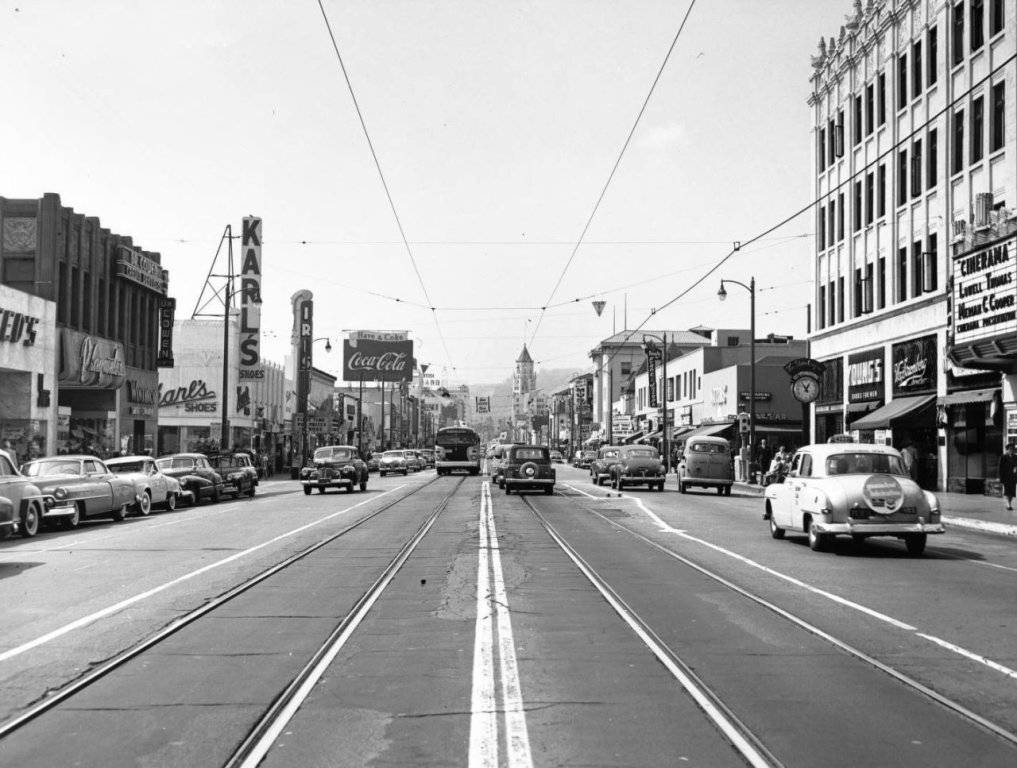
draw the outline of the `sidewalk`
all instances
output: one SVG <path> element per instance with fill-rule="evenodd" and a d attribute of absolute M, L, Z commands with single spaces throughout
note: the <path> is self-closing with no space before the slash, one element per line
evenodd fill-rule
<path fill-rule="evenodd" d="M 940 501 L 942 520 L 945 525 L 965 528 L 993 534 L 1017 538 L 1017 506 L 1012 512 L 1005 509 L 1005 501 L 1001 498 L 973 495 L 936 492 Z M 761 486 L 735 482 L 734 487 L 741 492 L 762 495 L 763 490 Z"/>

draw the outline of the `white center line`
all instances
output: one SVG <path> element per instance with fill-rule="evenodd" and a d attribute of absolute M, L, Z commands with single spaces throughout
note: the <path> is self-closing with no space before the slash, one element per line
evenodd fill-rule
<path fill-rule="evenodd" d="M 149 598 L 174 586 L 219 567 L 247 556 L 270 545 L 295 535 L 404 487 L 400 485 L 331 514 L 325 516 L 254 546 L 178 577 L 138 594 L 71 622 L 25 643 L 0 653 L 0 662 L 8 660 L 69 633 L 115 613 L 125 608 Z"/>

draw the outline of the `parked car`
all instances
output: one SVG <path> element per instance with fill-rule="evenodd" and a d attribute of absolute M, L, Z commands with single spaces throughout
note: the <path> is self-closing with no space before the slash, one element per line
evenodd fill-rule
<path fill-rule="evenodd" d="M 166 474 L 177 479 L 181 486 L 181 498 L 192 504 L 199 504 L 203 498 L 218 503 L 224 490 L 224 482 L 222 476 L 213 468 L 204 454 L 194 453 L 179 453 L 159 457 L 156 461 L 157 466 Z"/>
<path fill-rule="evenodd" d="M 426 469 L 426 463 L 418 451 L 410 449 L 404 451 L 407 467 L 411 471 L 418 472 Z"/>
<path fill-rule="evenodd" d="M 367 465 L 358 455 L 355 447 L 338 445 L 336 446 L 326 446 L 316 449 L 313 456 L 314 467 L 307 477 L 301 481 L 305 495 L 310 495 L 313 489 L 317 488 L 322 495 L 329 488 L 345 488 L 347 492 L 353 492 L 358 488 L 366 492 L 369 475 Z"/>
<path fill-rule="evenodd" d="M 730 445 L 726 439 L 712 436 L 690 438 L 685 444 L 679 456 L 676 470 L 677 474 L 679 493 L 685 493 L 687 488 L 692 486 L 717 489 L 718 494 L 730 495 L 733 481 L 733 462 Z"/>
<path fill-rule="evenodd" d="M 556 471 L 550 462 L 549 449 L 543 446 L 525 445 L 511 445 L 508 451 L 503 471 L 503 483 L 506 494 L 511 494 L 513 490 L 541 490 L 548 495 L 553 494 L 556 477 Z"/>
<path fill-rule="evenodd" d="M 611 468 L 617 461 L 621 450 L 621 446 L 608 446 L 600 447 L 595 457 L 590 464 L 590 471 L 591 481 L 598 486 L 611 479 Z"/>
<path fill-rule="evenodd" d="M 772 538 L 782 539 L 787 532 L 801 532 L 807 535 L 810 548 L 817 551 L 825 550 L 837 535 L 850 535 L 857 544 L 872 536 L 893 536 L 904 540 L 908 553 L 916 557 L 924 552 L 928 534 L 944 533 L 938 498 L 932 493 L 922 489 L 908 476 L 900 452 L 888 446 L 851 443 L 828 443 L 805 446 L 794 455 L 788 476 L 784 483 L 769 485 L 764 492 L 765 504 L 764 519 L 768 519 Z"/>
<path fill-rule="evenodd" d="M 635 485 L 645 485 L 651 489 L 662 491 L 665 483 L 665 468 L 656 449 L 648 446 L 636 445 L 620 447 L 618 459 L 611 469 L 611 487 L 617 490 L 623 490 L 626 486 Z"/>
<path fill-rule="evenodd" d="M 139 503 L 138 492 L 132 479 L 112 473 L 99 458 L 87 455 L 64 455 L 38 459 L 27 463 L 22 468 L 23 473 L 32 480 L 46 498 L 43 520 L 60 520 L 67 528 L 74 528 L 84 519 L 94 517 L 110 517 L 120 522 L 129 514 L 129 508 Z"/>
<path fill-rule="evenodd" d="M 513 446 L 506 444 L 500 444 L 493 447 L 492 454 L 487 463 L 492 485 L 495 484 L 502 488 L 503 472 L 508 451 Z"/>
<path fill-rule="evenodd" d="M 378 472 L 380 468 L 380 464 L 378 456 L 375 454 L 369 454 L 365 462 L 367 466 L 369 472 Z"/>
<path fill-rule="evenodd" d="M 18 470 L 14 458 L 5 451 L 0 450 L 0 497 L 6 498 L 13 506 L 14 512 L 12 525 L 0 524 L 9 533 L 20 532 L 22 536 L 29 537 L 35 536 L 40 528 L 46 507 L 46 498 L 37 485 Z"/>
<path fill-rule="evenodd" d="M 224 486 L 221 492 L 233 495 L 234 499 L 239 499 L 243 494 L 253 498 L 256 492 L 256 480 L 246 469 L 250 465 L 249 458 L 244 454 L 228 454 L 209 454 L 207 458 L 210 465 L 223 479 Z M 241 456 L 247 459 L 247 466 L 242 461 Z"/>
<path fill-rule="evenodd" d="M 591 463 L 597 456 L 597 451 L 593 449 L 583 449 L 579 455 L 578 463 L 575 465 L 580 469 L 589 469 Z"/>
<path fill-rule="evenodd" d="M 181 493 L 181 486 L 176 478 L 168 476 L 160 470 L 151 456 L 130 456 L 110 459 L 106 463 L 107 467 L 116 474 L 130 478 L 134 481 L 136 493 L 139 500 L 132 510 L 142 516 L 147 516 L 154 505 L 161 505 L 170 511 L 176 508 L 177 500 Z"/>
<path fill-rule="evenodd" d="M 0 496 L 0 538 L 5 538 L 8 534 L 17 533 L 19 522 L 14 503 L 8 498 Z"/>
<path fill-rule="evenodd" d="M 232 454 L 238 468 L 245 472 L 251 479 L 254 486 L 258 486 L 260 478 L 260 468 L 255 466 L 250 454 L 245 452 L 239 452 Z"/>
<path fill-rule="evenodd" d="M 419 452 L 425 462 L 426 468 L 435 468 L 435 453 L 434 449 L 421 449 Z"/>
<path fill-rule="evenodd" d="M 557 450 L 550 450 L 550 458 L 553 463 L 560 464 L 564 464 L 564 457 L 561 451 Z"/>
<path fill-rule="evenodd" d="M 383 453 L 380 460 L 379 472 L 382 477 L 394 473 L 400 473 L 406 476 L 409 471 L 404 451 L 400 450 L 390 450 Z"/>

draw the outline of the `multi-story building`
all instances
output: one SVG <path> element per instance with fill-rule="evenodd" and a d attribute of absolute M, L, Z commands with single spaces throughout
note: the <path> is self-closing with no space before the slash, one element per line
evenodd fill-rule
<path fill-rule="evenodd" d="M 871 0 L 858 3 L 836 38 L 822 39 L 813 66 L 809 104 L 813 113 L 814 176 L 816 240 L 811 332 L 812 356 L 828 365 L 822 395 L 811 412 L 817 441 L 847 430 L 862 440 L 902 446 L 914 444 L 920 457 L 916 478 L 927 488 L 962 487 L 981 489 L 995 469 L 990 455 L 1001 449 L 1001 410 L 990 405 L 1000 387 L 1000 374 L 980 372 L 947 350 L 954 339 L 949 299 L 954 257 L 971 247 L 970 230 L 1003 224 L 1017 202 L 1014 142 L 1015 4 L 1001 0 Z M 957 449 L 950 420 L 961 412 L 980 422 L 977 435 L 962 427 L 964 445 Z"/>
<path fill-rule="evenodd" d="M 37 369 L 42 375 L 31 382 L 32 400 L 41 408 L 45 391 L 56 408 L 57 431 L 40 448 L 49 454 L 60 451 L 96 453 L 105 456 L 123 452 L 154 451 L 156 447 L 160 313 L 167 310 L 168 272 L 162 268 L 160 254 L 136 248 L 131 237 L 116 234 L 102 227 L 98 218 L 84 215 L 62 205 L 58 194 L 48 193 L 37 199 L 0 199 L 0 283 L 55 303 L 56 363 L 55 381 L 45 365 Z"/>

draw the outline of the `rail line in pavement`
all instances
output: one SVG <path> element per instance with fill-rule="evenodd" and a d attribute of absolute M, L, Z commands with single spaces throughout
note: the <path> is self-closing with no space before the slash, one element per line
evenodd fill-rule
<path fill-rule="evenodd" d="M 52 709 L 90 687 L 108 675 L 203 617 L 228 603 L 259 584 L 358 528 L 436 482 L 436 475 L 427 482 L 392 500 L 340 530 L 264 569 L 198 607 L 179 617 L 146 638 L 99 664 L 72 682 L 41 699 L 16 717 L 0 724 L 0 741 Z M 428 529 L 462 483 L 461 480 L 443 500 L 424 524 Z M 404 545 L 396 559 L 405 551 L 408 555 L 424 535 L 419 531 L 410 540 L 413 546 Z M 355 605 L 354 611 L 345 618 L 336 631 L 348 624 L 352 615 L 363 607 L 366 597 L 362 596 Z M 385 572 L 394 568 L 391 561 Z M 371 589 L 377 589 L 379 582 L 375 582 Z"/>
<path fill-rule="evenodd" d="M 848 642 L 836 637 L 792 612 L 735 583 L 644 535 L 593 509 L 588 512 L 617 530 L 628 534 L 636 539 L 826 642 L 852 657 L 876 669 L 956 715 L 999 738 L 1011 746 L 1017 746 L 1017 734 L 969 709 L 962 704 L 932 689 L 906 674 L 875 658 Z M 663 663 L 674 673 L 667 659 L 673 659 L 684 668 L 674 651 L 663 645 L 653 631 L 594 570 L 535 507 L 527 497 L 522 498 L 541 525 L 619 614 L 647 644 Z M 718 701 L 724 712 L 729 711 Z M 754 742 L 758 743 L 754 736 L 749 735 Z M 688 673 L 695 681 L 694 674 Z"/>

